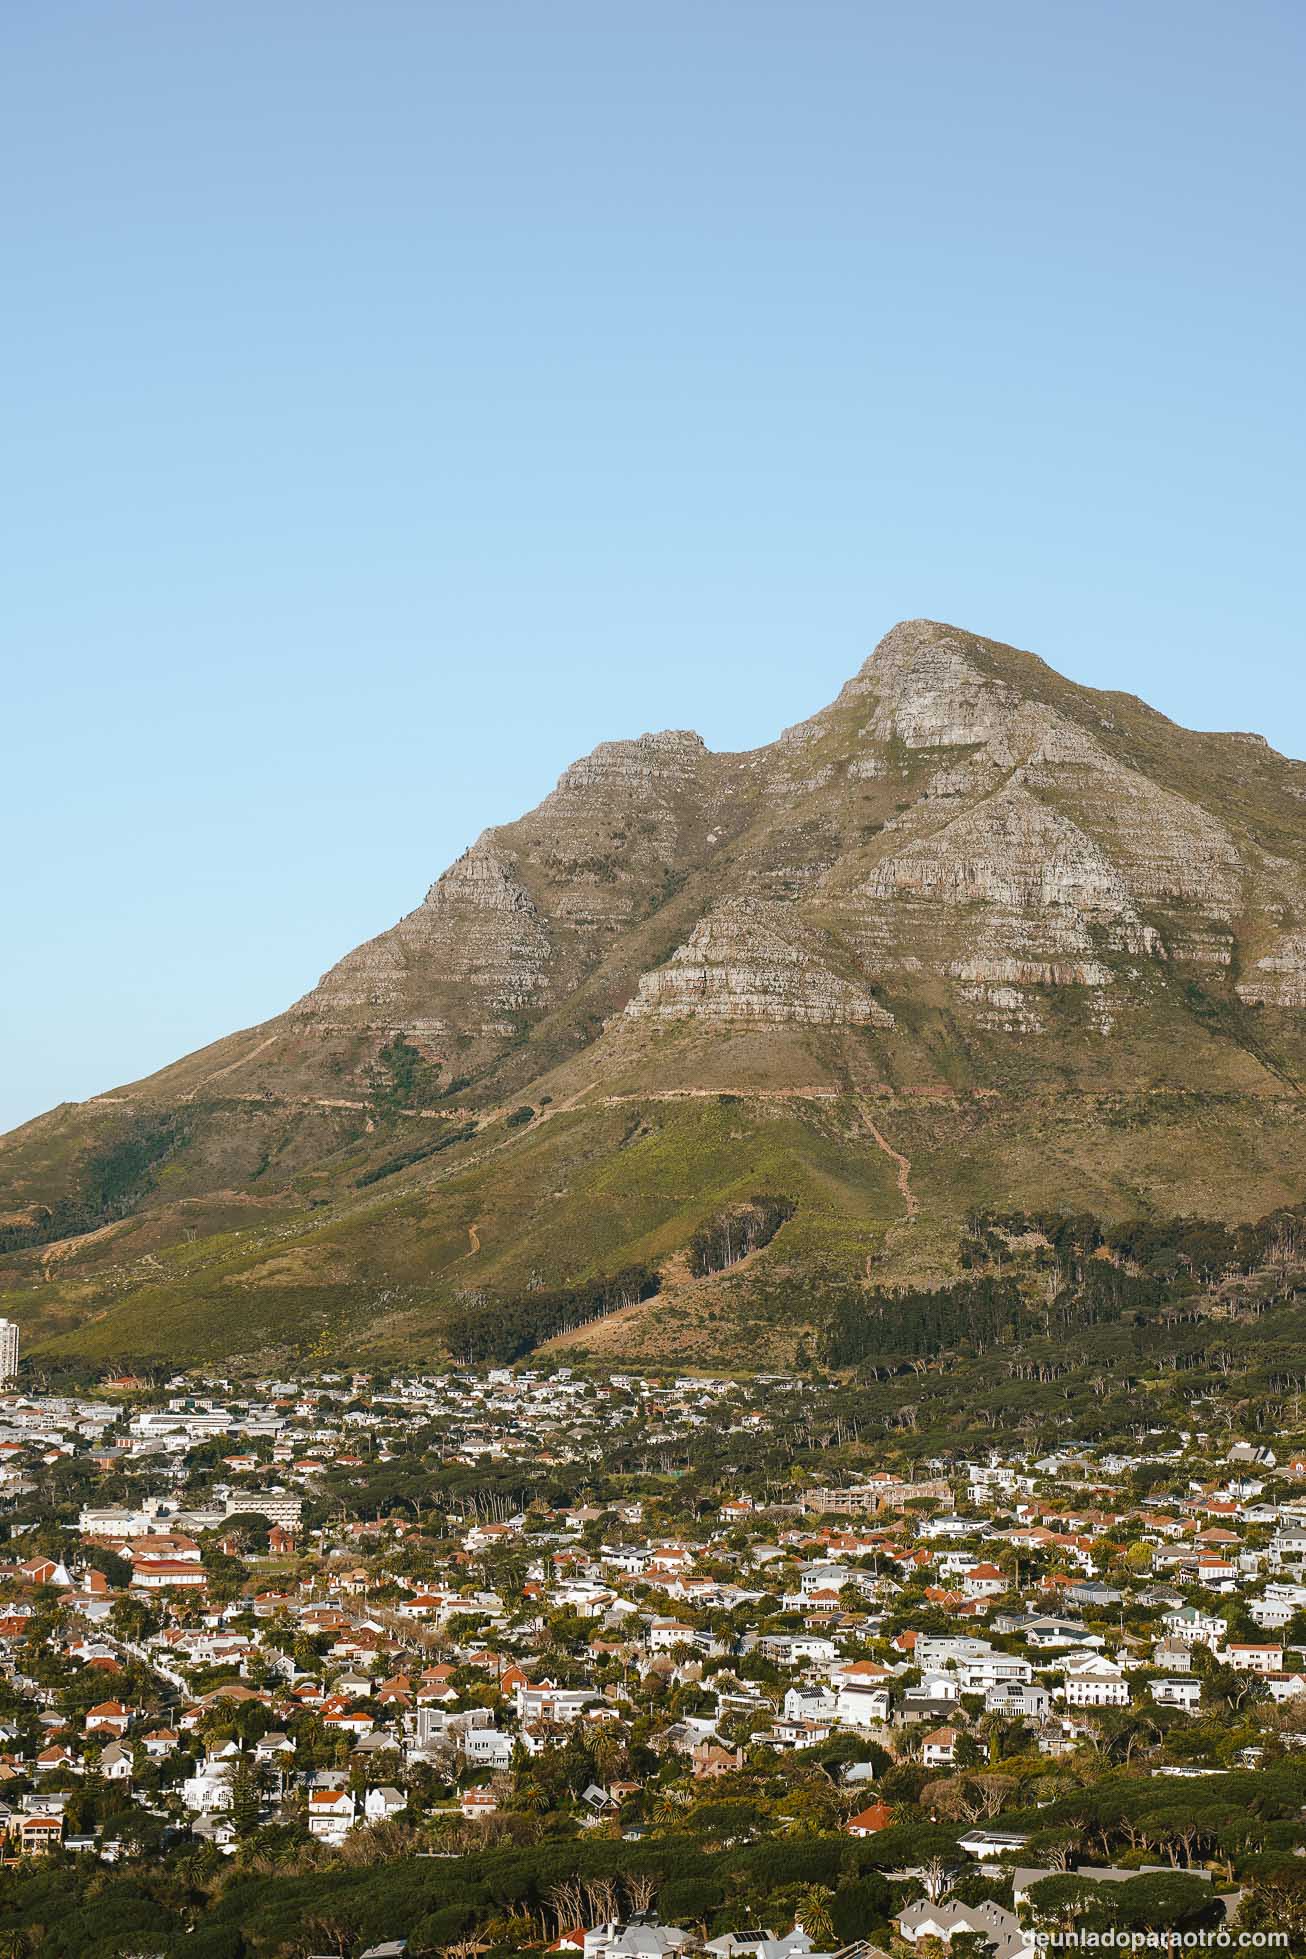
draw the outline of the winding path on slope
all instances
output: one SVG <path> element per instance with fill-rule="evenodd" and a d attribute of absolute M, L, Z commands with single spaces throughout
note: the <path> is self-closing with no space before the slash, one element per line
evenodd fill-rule
<path fill-rule="evenodd" d="M 906 1222 L 913 1222 L 919 1211 L 919 1202 L 910 1186 L 911 1163 L 909 1159 L 890 1144 L 878 1127 L 866 1106 L 861 1103 L 859 1112 L 871 1136 L 880 1150 L 896 1164 L 897 1187 L 906 1207 Z"/>
<path fill-rule="evenodd" d="M 180 1098 L 183 1103 L 193 1102 L 202 1091 L 218 1080 L 246 1066 L 262 1053 L 275 1044 L 279 1037 L 275 1034 L 264 1039 L 253 1048 L 235 1060 L 228 1063 L 202 1078 L 198 1084 Z"/>
<path fill-rule="evenodd" d="M 875 1149 L 882 1150 L 896 1168 L 899 1185 L 899 1195 L 907 1207 L 907 1215 L 901 1224 L 890 1226 L 891 1230 L 901 1230 L 916 1220 L 916 1214 L 920 1209 L 920 1202 L 912 1190 L 910 1158 L 895 1148 L 879 1128 L 864 1102 L 858 1105 L 863 1122 L 875 1140 Z M 869 1280 L 874 1255 L 868 1252 L 865 1258 L 865 1274 Z"/>

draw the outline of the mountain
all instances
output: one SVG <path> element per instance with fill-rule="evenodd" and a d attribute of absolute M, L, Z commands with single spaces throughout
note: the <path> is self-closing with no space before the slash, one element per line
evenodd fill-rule
<path fill-rule="evenodd" d="M 1134 698 L 1071 684 L 1031 654 L 931 621 L 894 627 L 832 705 L 754 752 L 715 754 L 684 730 L 604 744 L 570 768 L 537 810 L 482 835 L 395 927 L 348 954 L 288 1011 L 123 1089 L 53 1111 L 0 1141 L 0 1287 L 29 1344 L 48 1357 L 160 1361 L 305 1355 L 438 1358 L 476 1326 L 533 1326 L 582 1348 L 672 1361 L 793 1358 L 832 1294 L 954 1276 L 962 1221 L 972 1206 L 1246 1218 L 1306 1196 L 1306 769 L 1253 734 L 1186 731 Z M 725 1272 L 701 1272 L 694 1234 L 764 1195 L 789 1212 Z"/>

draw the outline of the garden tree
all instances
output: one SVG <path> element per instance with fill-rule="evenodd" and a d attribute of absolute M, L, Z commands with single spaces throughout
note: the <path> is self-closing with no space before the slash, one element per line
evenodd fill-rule
<path fill-rule="evenodd" d="M 961 1777 L 959 1785 L 960 1798 L 957 1813 L 971 1823 L 981 1820 L 991 1820 L 999 1815 L 1018 1786 L 1016 1777 L 987 1770 L 977 1775 Z"/>
<path fill-rule="evenodd" d="M 1040 1925 L 1066 1933 L 1072 1933 L 1079 1927 L 1088 1927 L 1093 1921 L 1106 1887 L 1072 1873 L 1063 1872 L 1043 1879 L 1028 1887 L 1028 1899 Z"/>
<path fill-rule="evenodd" d="M 803 1751 L 804 1756 L 830 1772 L 853 1763 L 867 1763 L 877 1778 L 881 1778 L 892 1766 L 893 1758 L 881 1745 L 861 1732 L 845 1731 L 809 1750 Z"/>
<path fill-rule="evenodd" d="M 97 1669 L 87 1666 L 69 1672 L 58 1691 L 57 1700 L 61 1712 L 79 1719 L 92 1707 L 105 1699 L 105 1676 Z"/>
<path fill-rule="evenodd" d="M 652 1908 L 658 1892 L 658 1879 L 652 1872 L 624 1872 L 622 1882 L 631 1913 L 647 1912 Z"/>
<path fill-rule="evenodd" d="M 923 1887 L 927 1899 L 932 1903 L 938 1903 L 945 1895 L 951 1874 L 951 1864 L 945 1856 L 934 1854 L 926 1857 L 917 1868 L 916 1874 Z"/>
<path fill-rule="evenodd" d="M 989 1864 L 967 1870 L 954 1879 L 949 1894 L 950 1900 L 968 1904 L 979 1904 L 989 1900 L 1011 1909 L 1013 1901 L 1013 1876 L 1010 1868 Z"/>
<path fill-rule="evenodd" d="M 1209 1884 L 1181 1872 L 1144 1873 L 1112 1887 L 1115 1923 L 1132 1930 L 1166 1930 L 1182 1932 L 1214 1929 L 1223 1921 L 1223 1908 Z"/>
<path fill-rule="evenodd" d="M 227 1604 L 239 1597 L 249 1576 L 247 1569 L 238 1558 L 230 1555 L 221 1548 L 216 1533 L 206 1533 L 201 1540 L 201 1551 L 203 1566 L 207 1575 L 207 1598 L 211 1604 Z"/>
<path fill-rule="evenodd" d="M 990 1765 L 995 1766 L 1007 1758 L 1023 1754 L 1029 1744 L 1029 1733 L 1025 1722 L 995 1713 L 986 1713 L 980 1719 L 978 1731 L 984 1744 Z"/>
<path fill-rule="evenodd" d="M 85 1552 L 86 1565 L 89 1569 L 99 1571 L 114 1590 L 124 1591 L 130 1585 L 132 1569 L 130 1562 L 112 1549 L 101 1545 L 94 1545 Z"/>
<path fill-rule="evenodd" d="M 690 1792 L 686 1788 L 663 1785 L 658 1788 L 652 1807 L 651 1818 L 661 1828 L 679 1828 L 684 1818 L 684 1814 L 691 1800 Z"/>
<path fill-rule="evenodd" d="M 272 1526 L 270 1520 L 260 1513 L 245 1513 L 223 1525 L 222 1535 L 238 1544 L 242 1556 L 250 1554 L 262 1556 L 268 1553 L 268 1535 Z"/>
<path fill-rule="evenodd" d="M 960 1856 L 957 1846 L 957 1832 L 930 1823 L 892 1823 L 860 1846 L 865 1867 L 885 1871 L 904 1868 L 939 1868 L 944 1874 L 956 1865 Z"/>
<path fill-rule="evenodd" d="M 1306 1865 L 1299 1859 L 1289 1859 L 1256 1875 L 1244 1899 L 1238 1924 L 1252 1933 L 1275 1933 L 1287 1939 L 1291 1947 L 1299 1948 L 1306 1943 Z"/>
<path fill-rule="evenodd" d="M 1064 1872 L 1081 1845 L 1079 1833 L 1063 1833 L 1063 1827 L 1055 1826 L 1051 1829 L 1036 1831 L 1030 1835 L 1026 1848 L 1031 1861 L 1043 1865 L 1058 1873 Z M 1039 1801 L 1036 1783 L 1030 1793 L 1035 1801 Z M 1055 1796 L 1041 1798 L 1045 1802 L 1056 1800 Z"/>
<path fill-rule="evenodd" d="M 932 1818 L 952 1821 L 971 1820 L 970 1806 L 965 1797 L 965 1785 L 960 1777 L 945 1777 L 925 1784 L 920 1791 L 920 1808 Z"/>
<path fill-rule="evenodd" d="M 1156 1716 L 1142 1707 L 1103 1711 L 1097 1716 L 1091 1742 L 1104 1759 L 1129 1765 L 1137 1752 L 1157 1739 L 1162 1731 Z"/>
<path fill-rule="evenodd" d="M 783 1787 L 783 1809 L 791 1831 L 814 1835 L 837 1830 L 841 1821 L 843 1806 L 839 1792 L 828 1776 L 797 1755 L 788 1755 L 779 1763 L 780 1777 Z"/>
<path fill-rule="evenodd" d="M 279 1670 L 273 1663 L 269 1656 L 260 1649 L 256 1649 L 247 1655 L 244 1665 L 245 1678 L 250 1687 L 256 1690 L 267 1690 L 279 1684 L 282 1678 Z"/>
<path fill-rule="evenodd" d="M 702 1925 L 724 1903 L 725 1891 L 719 1882 L 707 1876 L 678 1876 L 669 1880 L 663 1888 L 659 1900 L 661 1914 L 670 1923 Z"/>
<path fill-rule="evenodd" d="M 876 1873 L 868 1873 L 855 1877 L 841 1878 L 829 1908 L 835 1939 L 842 1944 L 869 1938 L 884 1925 L 889 1915 L 892 1894 L 886 1881 Z"/>
<path fill-rule="evenodd" d="M 368 1753 L 364 1758 L 351 1761 L 349 1772 L 349 1786 L 355 1794 L 361 1795 L 370 1784 L 397 1784 L 403 1773 L 402 1755 L 396 1747 Z"/>
<path fill-rule="evenodd" d="M 1197 1932 L 1215 1929 L 1224 1917 L 1224 1909 L 1208 1883 L 1179 1871 L 1146 1871 L 1121 1883 L 1098 1885 L 1078 1875 L 1049 1876 L 1030 1888 L 1030 1902 L 1042 1920 L 1064 1930 L 1120 1928 L 1140 1932 Z"/>
<path fill-rule="evenodd" d="M 832 1947 L 837 1936 L 831 1911 L 835 1893 L 827 1886 L 811 1885 L 800 1891 L 795 1902 L 795 1923 L 800 1925 L 817 1949 Z"/>
<path fill-rule="evenodd" d="M 892 1805 L 915 1805 L 919 1800 L 920 1792 L 929 1778 L 929 1772 L 921 1764 L 899 1758 L 892 1766 L 881 1771 L 878 1778 L 881 1795 Z"/>
<path fill-rule="evenodd" d="M 984 1761 L 984 1755 L 974 1735 L 968 1731 L 963 1731 L 957 1735 L 953 1751 L 953 1762 L 957 1768 L 976 1768 Z"/>
<path fill-rule="evenodd" d="M 547 1907 L 552 1917 L 553 1926 L 559 1937 L 584 1922 L 585 1900 L 580 1880 L 574 1875 L 548 1886 L 545 1896 Z"/>
<path fill-rule="evenodd" d="M 1205 1669 L 1202 1681 L 1202 1706 L 1212 1708 L 1222 1708 L 1239 1713 L 1251 1704 L 1268 1697 L 1268 1688 L 1260 1677 L 1250 1671 L 1242 1671 L 1216 1661 Z"/>

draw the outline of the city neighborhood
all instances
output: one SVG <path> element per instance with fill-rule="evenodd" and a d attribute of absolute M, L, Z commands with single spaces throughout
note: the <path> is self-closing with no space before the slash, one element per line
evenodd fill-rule
<path fill-rule="evenodd" d="M 0 1489 L 11 1521 L 0 1579 L 0 1830 L 10 1871 L 58 1863 L 127 1871 L 137 1859 L 283 1860 L 324 1874 L 403 1854 L 444 1876 L 493 1852 L 547 1856 L 548 1880 L 378 1927 L 377 1949 L 799 1956 L 924 1948 L 1018 1959 L 1067 1923 L 1274 1928 L 1306 1899 L 1268 1852 L 1306 1848 L 1306 1458 L 1228 1432 L 1142 1433 L 1134 1446 L 882 1461 L 835 1434 L 808 1469 L 786 1460 L 784 1439 L 822 1424 L 821 1387 L 794 1379 L 654 1378 L 505 1368 L 408 1378 L 102 1380 L 79 1391 L 7 1391 L 0 1400 Z M 347 1931 L 333 1943 L 307 1924 L 301 1950 L 368 1950 Z"/>

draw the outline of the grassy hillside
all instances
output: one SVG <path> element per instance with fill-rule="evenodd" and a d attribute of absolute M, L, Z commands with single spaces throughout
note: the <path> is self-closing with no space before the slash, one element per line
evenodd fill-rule
<path fill-rule="evenodd" d="M 411 1123 L 341 1145 L 332 1163 L 333 1195 L 180 1199 L 171 1215 L 186 1231 L 170 1243 L 151 1212 L 62 1250 L 31 1252 L 5 1307 L 24 1326 L 27 1351 L 156 1365 L 215 1358 L 261 1366 L 273 1358 L 439 1360 L 451 1316 L 647 1263 L 663 1275 L 659 1295 L 569 1337 L 565 1344 L 610 1356 L 749 1365 L 793 1360 L 833 1294 L 851 1285 L 936 1284 L 954 1275 L 961 1222 L 970 1209 L 1003 1205 L 1093 1210 L 1108 1218 L 1189 1211 L 1239 1220 L 1303 1198 L 1306 1116 L 1300 1098 L 1211 1095 L 958 1097 L 669 1091 L 540 1111 L 516 1130 L 501 1119 L 372 1185 L 358 1182 Z M 770 1244 L 719 1276 L 691 1282 L 683 1256 L 694 1229 L 723 1208 L 764 1191 L 790 1199 L 795 1211 Z M 320 1165 L 303 1182 L 321 1184 Z"/>

